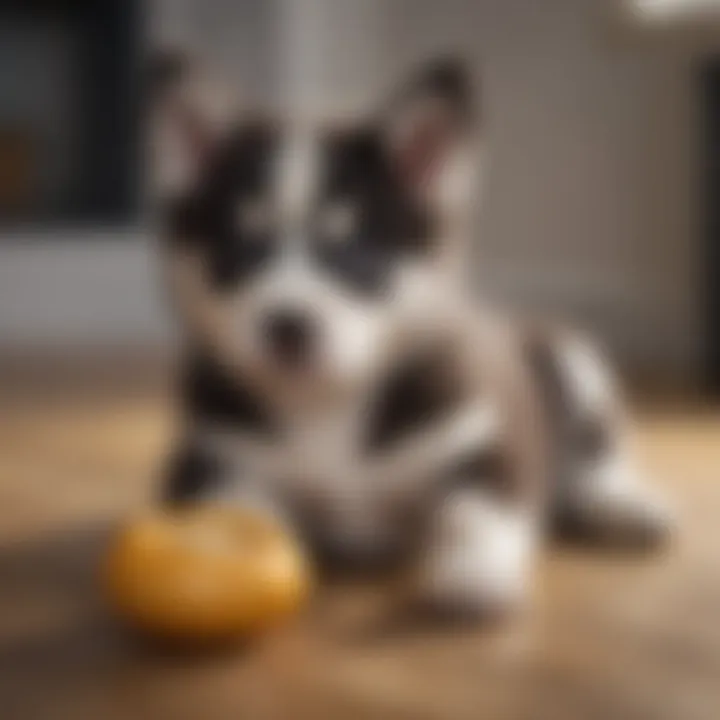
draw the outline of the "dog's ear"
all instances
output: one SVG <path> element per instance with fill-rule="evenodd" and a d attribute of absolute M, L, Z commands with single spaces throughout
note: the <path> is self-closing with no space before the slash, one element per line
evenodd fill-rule
<path fill-rule="evenodd" d="M 167 50 L 157 53 L 150 63 L 147 74 L 146 97 L 149 123 L 152 187 L 155 195 L 162 199 L 171 199 L 188 191 L 202 174 L 218 144 L 227 131 L 235 115 L 234 100 L 228 88 L 201 64 L 182 51 Z"/>
<path fill-rule="evenodd" d="M 477 104 L 470 74 L 462 61 L 451 57 L 442 57 L 428 63 L 395 93 L 382 114 L 385 131 L 391 154 L 401 175 L 413 191 L 423 192 L 430 191 L 449 160 L 474 134 L 479 120 Z"/>

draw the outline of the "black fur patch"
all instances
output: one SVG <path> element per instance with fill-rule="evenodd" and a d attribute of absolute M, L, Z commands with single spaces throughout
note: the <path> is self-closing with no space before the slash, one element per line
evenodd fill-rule
<path fill-rule="evenodd" d="M 474 95 L 472 79 L 464 62 L 457 57 L 446 56 L 437 58 L 420 70 L 416 76 L 400 90 L 392 100 L 392 105 L 397 107 L 419 98 L 432 98 L 442 102 L 457 123 L 468 123 L 481 117 Z"/>
<path fill-rule="evenodd" d="M 188 445 L 181 448 L 170 460 L 162 490 L 162 502 L 173 505 L 187 503 L 199 500 L 207 493 L 221 484 L 222 480 L 222 465 L 218 459 L 206 451 L 192 445 Z"/>
<path fill-rule="evenodd" d="M 329 241 L 320 234 L 315 235 L 313 247 L 320 266 L 362 293 L 373 294 L 386 290 L 386 281 L 392 265 L 406 252 L 416 252 L 428 249 L 431 228 L 428 216 L 407 194 L 396 172 L 379 133 L 371 129 L 333 134 L 329 136 L 323 149 L 325 173 L 320 185 L 318 203 L 347 203 L 357 211 L 358 222 L 353 237 L 345 239 L 340 243 Z"/>
<path fill-rule="evenodd" d="M 266 197 L 269 189 L 272 158 L 277 142 L 277 135 L 269 124 L 255 123 L 240 127 L 228 140 L 220 145 L 208 161 L 195 190 L 186 196 L 173 202 L 167 210 L 169 232 L 172 238 L 202 249 L 208 273 L 215 288 L 219 290 L 233 289 L 245 279 L 264 267 L 273 256 L 277 245 L 277 238 L 267 233 L 259 234 L 242 230 L 237 221 L 237 207 L 245 200 L 254 200 Z"/>
<path fill-rule="evenodd" d="M 513 479 L 513 469 L 511 460 L 504 448 L 499 444 L 477 451 L 459 459 L 450 469 L 444 477 L 442 483 L 442 489 L 446 491 L 458 487 L 481 490 L 499 498 L 510 499 L 514 497 L 516 489 Z"/>
<path fill-rule="evenodd" d="M 443 353 L 425 353 L 410 359 L 394 370 L 381 386 L 369 419 L 367 439 L 367 449 L 376 451 L 386 449 L 395 443 L 409 436 L 431 423 L 442 419 L 454 409 L 462 398 L 461 389 L 449 360 Z"/>
<path fill-rule="evenodd" d="M 183 395 L 186 411 L 193 418 L 227 425 L 257 435 L 276 435 L 279 431 L 271 414 L 254 392 L 238 378 L 232 377 L 219 365 L 206 357 L 193 357 L 188 364 L 183 381 Z"/>
<path fill-rule="evenodd" d="M 365 128 L 352 131 L 330 131 L 320 141 L 322 175 L 303 230 L 309 240 L 310 249 L 321 269 L 363 295 L 379 295 L 386 289 L 389 272 L 403 253 L 429 251 L 431 247 L 432 228 L 428 211 L 411 197 L 401 179 L 378 130 Z M 227 141 L 220 144 L 208 162 L 194 190 L 184 197 L 172 201 L 166 209 L 169 233 L 172 239 L 200 249 L 216 290 L 233 290 L 244 280 L 265 267 L 274 257 L 281 241 L 282 227 L 270 228 L 260 234 L 241 229 L 237 222 L 237 208 L 245 200 L 272 200 L 273 162 L 282 139 L 278 128 L 266 122 L 242 125 Z M 338 243 L 327 237 L 313 223 L 313 210 L 321 210 L 326 203 L 347 203 L 357 210 L 358 221 L 354 235 Z"/>

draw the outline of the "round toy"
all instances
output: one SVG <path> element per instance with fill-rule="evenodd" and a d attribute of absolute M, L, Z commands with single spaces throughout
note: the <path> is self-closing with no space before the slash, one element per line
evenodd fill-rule
<path fill-rule="evenodd" d="M 307 562 L 296 542 L 273 520 L 248 510 L 203 507 L 191 509 L 160 511 L 129 523 L 119 534 L 110 548 L 104 569 L 107 594 L 114 609 L 132 625 L 154 635 L 177 640 L 212 641 L 253 636 L 274 626 L 297 610 L 308 593 L 310 582 Z"/>

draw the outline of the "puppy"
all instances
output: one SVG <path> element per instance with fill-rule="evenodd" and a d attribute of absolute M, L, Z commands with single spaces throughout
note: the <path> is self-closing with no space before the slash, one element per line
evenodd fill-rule
<path fill-rule="evenodd" d="M 316 552 L 348 563 L 393 556 L 413 565 L 417 599 L 443 609 L 490 613 L 513 607 L 525 599 L 535 556 L 547 527 L 560 527 L 601 540 L 656 541 L 668 530 L 668 516 L 641 481 L 628 452 L 613 384 L 605 364 L 587 342 L 565 332 L 530 329 L 472 296 L 462 275 L 467 263 L 473 208 L 478 200 L 482 146 L 471 82 L 459 63 L 443 58 L 423 68 L 365 120 L 349 125 L 239 118 L 178 58 L 168 58 L 158 67 L 155 108 L 157 174 L 163 193 L 163 251 L 170 295 L 183 329 L 182 439 L 171 460 L 162 495 L 166 503 L 235 502 L 259 507 L 281 518 Z"/>

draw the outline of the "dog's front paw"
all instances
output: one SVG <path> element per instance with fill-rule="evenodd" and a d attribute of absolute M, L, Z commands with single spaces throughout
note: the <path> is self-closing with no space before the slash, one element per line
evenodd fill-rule
<path fill-rule="evenodd" d="M 524 515 L 511 508 L 504 507 L 475 493 L 461 493 L 447 499 L 436 515 L 425 551 L 421 557 L 416 576 L 417 599 L 422 606 L 439 612 L 483 617 L 503 615 L 520 607 L 527 596 L 536 539 L 533 523 Z"/>

